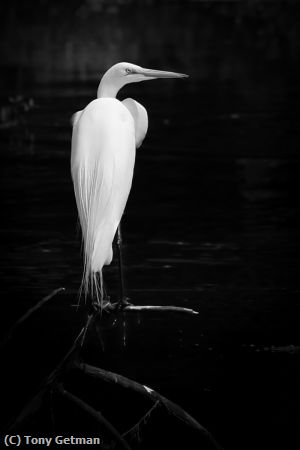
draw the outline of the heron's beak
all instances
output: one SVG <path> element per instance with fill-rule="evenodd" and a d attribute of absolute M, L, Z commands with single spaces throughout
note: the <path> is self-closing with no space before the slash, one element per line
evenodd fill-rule
<path fill-rule="evenodd" d="M 189 76 L 189 75 L 178 73 L 166 71 L 157 70 L 149 69 L 145 69 L 143 68 L 140 70 L 136 72 L 147 78 L 153 79 L 158 78 L 184 78 Z"/>

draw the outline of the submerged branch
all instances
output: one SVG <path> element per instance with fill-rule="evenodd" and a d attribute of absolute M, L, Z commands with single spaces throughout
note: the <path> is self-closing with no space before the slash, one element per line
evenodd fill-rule
<path fill-rule="evenodd" d="M 202 434 L 213 446 L 214 449 L 221 450 L 221 448 L 209 431 L 200 424 L 182 408 L 177 405 L 150 388 L 121 375 L 98 368 L 81 362 L 74 365 L 85 374 L 94 378 L 103 380 L 107 382 L 118 384 L 125 388 L 128 388 L 150 399 L 155 402 L 159 401 L 167 410 L 171 414 Z"/>
<path fill-rule="evenodd" d="M 107 430 L 112 436 L 123 448 L 127 450 L 131 450 L 130 446 L 127 443 L 120 433 L 116 429 L 100 412 L 96 410 L 88 404 L 78 397 L 64 389 L 62 385 L 57 386 L 57 392 L 81 409 L 90 416 Z"/>

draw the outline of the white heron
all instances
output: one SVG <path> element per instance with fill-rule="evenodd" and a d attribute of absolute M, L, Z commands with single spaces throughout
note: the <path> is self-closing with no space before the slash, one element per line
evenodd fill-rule
<path fill-rule="evenodd" d="M 100 82 L 97 93 L 97 98 L 89 103 L 85 109 L 74 114 L 72 118 L 73 126 L 71 160 L 71 170 L 76 200 L 83 239 L 84 263 L 84 272 L 81 286 L 87 296 L 89 292 L 93 300 L 102 308 L 103 294 L 102 270 L 104 265 L 110 265 L 113 256 L 112 243 L 122 217 L 131 187 L 135 161 L 135 150 L 143 143 L 148 127 L 148 118 L 146 109 L 130 97 L 121 102 L 115 98 L 118 92 L 125 84 L 161 78 L 182 78 L 188 75 L 178 73 L 148 69 L 129 63 L 122 62 L 114 65 L 105 73 Z"/>

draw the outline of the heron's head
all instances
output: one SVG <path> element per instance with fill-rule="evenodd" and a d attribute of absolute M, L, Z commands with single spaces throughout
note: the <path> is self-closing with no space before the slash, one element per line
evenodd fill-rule
<path fill-rule="evenodd" d="M 98 97 L 109 96 L 110 93 L 115 92 L 113 96 L 125 85 L 130 83 L 150 80 L 158 78 L 181 78 L 188 77 L 188 75 L 178 73 L 144 68 L 134 64 L 123 62 L 116 64 L 109 69 L 104 75 L 100 83 L 98 91 Z"/>

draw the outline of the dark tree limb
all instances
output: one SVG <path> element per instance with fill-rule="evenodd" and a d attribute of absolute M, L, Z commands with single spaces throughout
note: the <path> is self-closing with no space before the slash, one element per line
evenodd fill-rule
<path fill-rule="evenodd" d="M 195 315 L 199 314 L 198 312 L 189 308 L 180 307 L 172 306 L 168 306 L 146 305 L 133 305 L 129 304 L 122 308 L 122 311 L 129 312 L 142 312 L 146 311 L 163 312 L 170 312 L 185 313 Z"/>
<path fill-rule="evenodd" d="M 160 404 L 161 403 L 157 400 L 153 406 L 146 412 L 139 421 L 128 430 L 122 434 L 123 437 L 128 436 L 132 437 L 133 436 L 139 435 L 140 428 L 141 426 L 146 424 L 150 417 L 152 413 Z"/>
<path fill-rule="evenodd" d="M 222 448 L 216 441 L 209 431 L 207 430 L 183 409 L 177 405 L 150 388 L 121 375 L 98 368 L 81 362 L 82 363 L 75 363 L 74 367 L 76 367 L 85 374 L 94 378 L 108 382 L 121 385 L 122 387 L 130 389 L 150 399 L 155 402 L 159 401 L 166 409 L 169 413 L 185 423 L 200 433 L 212 444 L 214 449 L 221 450 Z"/>
<path fill-rule="evenodd" d="M 118 442 L 127 450 L 131 450 L 123 436 L 131 435 L 140 430 L 140 426 L 147 421 L 154 409 L 161 405 L 172 415 L 197 431 L 212 445 L 215 450 L 221 450 L 220 446 L 211 434 L 191 416 L 179 406 L 148 387 L 122 376 L 84 363 L 79 361 L 79 352 L 84 343 L 87 331 L 96 318 L 99 316 L 100 312 L 93 309 L 87 317 L 86 322 L 67 353 L 58 365 L 44 381 L 36 395 L 27 403 L 15 420 L 8 428 L 8 430 L 14 430 L 19 425 L 36 413 L 40 408 L 45 395 L 50 390 L 59 393 L 82 409 L 107 429 L 114 438 L 116 442 Z M 122 387 L 130 389 L 146 397 L 151 399 L 154 404 L 144 416 L 132 427 L 122 435 L 115 429 L 113 425 L 104 418 L 101 413 L 93 408 L 82 400 L 63 388 L 62 383 L 64 375 L 74 368 L 81 371 L 85 374 L 100 380 L 121 385 Z M 160 311 L 181 312 L 191 314 L 199 314 L 191 309 L 171 306 L 137 306 L 125 304 L 121 310 L 126 312 L 147 311 Z M 64 290 L 64 288 L 59 288 L 43 299 L 30 309 L 21 317 L 11 329 L 6 340 L 10 338 L 15 329 L 36 311 L 52 298 L 58 293 Z M 111 305 L 111 310 L 119 311 L 117 304 Z"/>
<path fill-rule="evenodd" d="M 130 446 L 127 443 L 120 433 L 116 429 L 100 412 L 96 410 L 88 404 L 78 397 L 64 389 L 61 383 L 57 388 L 57 392 L 72 403 L 76 405 L 77 407 L 81 409 L 90 416 L 97 422 L 105 428 L 115 440 L 117 442 L 126 450 L 131 450 Z"/>

